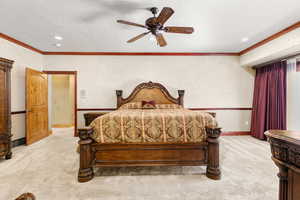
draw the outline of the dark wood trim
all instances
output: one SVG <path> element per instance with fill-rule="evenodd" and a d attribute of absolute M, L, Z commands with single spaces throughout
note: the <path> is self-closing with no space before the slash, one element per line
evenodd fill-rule
<path fill-rule="evenodd" d="M 24 110 L 22 111 L 15 111 L 11 112 L 12 115 L 21 114 L 26 114 L 26 111 Z"/>
<path fill-rule="evenodd" d="M 74 122 L 75 120 L 74 124 L 75 128 L 74 126 L 74 136 L 76 137 L 78 136 L 77 129 L 77 110 L 78 112 L 77 105 L 77 71 L 45 71 L 47 70 L 43 71 L 45 73 L 49 75 L 57 75 L 61 74 L 68 75 L 74 75 L 74 102 L 75 100 L 74 105 L 74 116 L 75 114 L 74 119 L 75 117 Z"/>
<path fill-rule="evenodd" d="M 187 109 L 194 110 L 252 110 L 252 108 L 238 108 L 240 107 L 234 108 L 228 108 L 222 107 L 224 108 L 189 108 Z M 77 111 L 112 111 L 116 110 L 116 108 L 78 108 Z"/>
<path fill-rule="evenodd" d="M 73 75 L 77 74 L 77 71 L 50 71 L 44 70 L 43 73 L 55 75 L 56 74 L 60 74 Z"/>
<path fill-rule="evenodd" d="M 74 83 L 75 81 L 74 85 L 75 83 L 74 88 L 75 92 L 74 96 L 75 94 L 74 101 L 75 101 L 74 104 L 74 116 L 75 114 L 74 119 L 75 117 L 74 121 L 75 120 L 74 126 L 75 124 L 74 131 L 74 136 L 77 137 L 78 137 L 77 126 L 77 119 L 78 121 L 77 116 L 77 77 L 78 79 L 77 75 L 77 71 L 75 71 L 76 73 L 74 75 Z"/>
<path fill-rule="evenodd" d="M 252 110 L 252 108 L 238 107 L 230 107 L 232 108 L 228 107 L 225 107 L 221 108 L 189 108 L 187 109 L 194 110 Z"/>
<path fill-rule="evenodd" d="M 222 131 L 221 136 L 238 136 L 245 135 L 249 135 L 252 133 L 249 131 L 233 131 L 231 132 L 223 132 Z"/>
<path fill-rule="evenodd" d="M 116 108 L 78 108 L 77 111 L 112 111 L 116 110 Z"/>
<path fill-rule="evenodd" d="M 239 53 L 237 52 L 190 52 L 43 52 L 44 55 L 92 55 L 121 56 L 239 56 Z"/>
<path fill-rule="evenodd" d="M 18 45 L 33 51 L 38 53 L 43 54 L 43 51 L 40 50 L 27 44 L 16 39 L 2 33 L 0 33 L 0 38 L 6 39 L 7 40 Z"/>
<path fill-rule="evenodd" d="M 26 143 L 26 138 L 24 137 L 22 138 L 20 138 L 12 141 L 12 147 L 15 147 L 23 145 L 27 144 Z"/>
<path fill-rule="evenodd" d="M 298 22 L 278 32 L 259 42 L 258 42 L 255 44 L 243 50 L 238 54 L 241 55 L 242 55 L 247 53 L 252 50 L 261 46 L 267 43 L 284 35 L 300 27 L 300 21 L 298 21 Z"/>

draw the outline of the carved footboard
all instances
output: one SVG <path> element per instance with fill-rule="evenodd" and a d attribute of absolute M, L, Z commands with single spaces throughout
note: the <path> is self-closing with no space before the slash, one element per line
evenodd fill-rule
<path fill-rule="evenodd" d="M 80 139 L 79 143 L 80 147 L 80 164 L 78 176 L 78 182 L 86 182 L 92 179 L 94 175 L 93 171 L 93 167 L 133 166 L 193 166 L 203 165 L 207 166 L 206 176 L 217 181 L 221 176 L 219 165 L 219 144 L 218 139 L 221 132 L 221 128 L 206 128 L 207 135 L 207 139 L 205 142 L 197 143 L 164 143 L 154 144 L 150 143 L 136 144 L 103 144 L 97 143 L 90 137 L 93 132 L 92 128 L 88 127 L 88 128 L 79 129 L 79 135 Z"/>

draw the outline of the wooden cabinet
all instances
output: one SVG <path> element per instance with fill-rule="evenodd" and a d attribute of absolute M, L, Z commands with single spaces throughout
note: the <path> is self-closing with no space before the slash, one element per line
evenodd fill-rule
<path fill-rule="evenodd" d="M 286 131 L 276 130 L 272 130 L 265 133 L 271 146 L 272 155 L 272 159 L 275 163 L 279 169 L 278 178 L 279 176 L 279 200 L 299 200 L 300 198 L 300 138 L 300 132 Z"/>
<path fill-rule="evenodd" d="M 88 112 L 90 113 L 85 113 L 84 116 L 85 122 L 85 126 L 89 126 L 92 121 L 98 117 L 108 113 L 110 112 Z"/>
<path fill-rule="evenodd" d="M 11 102 L 11 89 L 10 85 L 11 81 L 11 70 L 13 62 L 13 61 L 2 58 L 0 58 L 0 157 L 6 156 L 5 157 L 6 159 L 10 159 L 12 155 L 11 150 L 11 106 Z"/>

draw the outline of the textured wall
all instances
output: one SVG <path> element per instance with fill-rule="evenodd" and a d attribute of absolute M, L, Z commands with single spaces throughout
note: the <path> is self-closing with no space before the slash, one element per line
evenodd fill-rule
<path fill-rule="evenodd" d="M 124 96 L 127 96 L 137 84 L 146 81 L 153 81 L 163 83 L 168 89 L 172 95 L 177 96 L 177 90 L 182 89 L 186 90 L 185 103 L 185 107 L 202 107 L 206 108 L 217 107 L 252 107 L 253 79 L 253 72 L 248 71 L 240 66 L 239 61 L 239 57 L 229 56 L 126 56 L 45 56 L 45 70 L 78 70 L 78 108 L 106 108 L 115 107 L 116 101 L 115 90 L 120 89 L 124 90 Z M 245 131 L 249 130 L 250 116 L 251 111 L 245 110 L 237 110 L 235 111 L 217 111 L 220 124 L 226 131 Z M 82 112 L 78 112 L 79 123 L 82 125 Z M 85 90 L 86 98 L 81 98 L 80 93 Z"/>
<path fill-rule="evenodd" d="M 12 107 L 12 111 L 21 111 L 25 110 L 25 70 L 27 66 L 33 69 L 41 70 L 43 66 L 43 56 L 30 50 L 24 48 L 8 41 L 0 38 L 0 56 L 7 59 L 14 60 L 15 62 L 13 66 L 12 73 L 12 86 L 11 84 L 12 92 L 12 99 L 11 103 Z M 13 139 L 17 139 L 25 136 L 25 114 L 12 115 L 12 129 Z"/>
<path fill-rule="evenodd" d="M 229 56 L 43 56 L 4 40 L 0 39 L 0 53 L 2 57 L 15 60 L 16 61 L 12 75 L 12 111 L 25 110 L 25 67 L 30 67 L 41 71 L 44 65 L 44 70 L 78 70 L 78 108 L 99 108 L 115 107 L 116 100 L 115 89 L 123 89 L 125 97 L 131 92 L 134 86 L 143 81 L 155 81 L 164 84 L 168 89 L 172 95 L 177 96 L 177 90 L 182 89 L 186 90 L 185 103 L 185 107 L 200 107 L 204 108 L 217 107 L 252 107 L 253 79 L 253 72 L 241 67 L 239 57 Z M 218 119 L 225 131 L 248 131 L 249 127 L 251 110 L 229 110 L 227 111 L 217 111 Z M 13 115 L 13 125 L 14 139 L 20 138 L 25 136 L 25 114 Z M 78 112 L 79 126 L 82 125 L 82 116 L 83 112 Z M 86 99 L 80 96 L 81 91 L 85 91 Z"/>

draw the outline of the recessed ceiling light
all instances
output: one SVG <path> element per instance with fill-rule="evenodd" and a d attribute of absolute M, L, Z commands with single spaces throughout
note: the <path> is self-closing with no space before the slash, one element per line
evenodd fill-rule
<path fill-rule="evenodd" d="M 57 35 L 53 37 L 56 39 L 57 40 L 63 40 L 63 37 Z"/>
<path fill-rule="evenodd" d="M 244 42 L 246 42 L 250 39 L 248 37 L 244 37 L 244 39 L 243 37 L 241 41 Z"/>
<path fill-rule="evenodd" d="M 57 47 L 61 47 L 61 44 L 60 43 L 56 43 L 55 46 Z"/>

